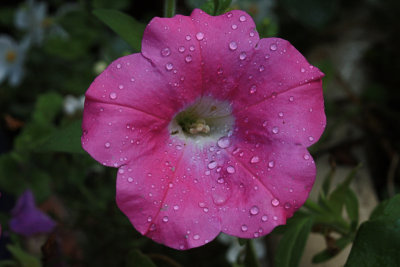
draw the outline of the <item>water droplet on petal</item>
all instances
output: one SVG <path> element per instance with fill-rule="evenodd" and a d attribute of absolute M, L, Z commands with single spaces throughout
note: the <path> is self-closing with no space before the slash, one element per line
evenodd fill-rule
<path fill-rule="evenodd" d="M 261 72 L 265 70 L 265 67 L 262 65 L 260 65 L 259 70 L 259 72 Z"/>
<path fill-rule="evenodd" d="M 117 94 L 115 92 L 111 92 L 109 96 L 111 99 L 115 100 L 117 98 Z"/>
<path fill-rule="evenodd" d="M 279 128 L 277 127 L 273 127 L 272 130 L 273 133 L 276 134 L 279 132 Z"/>
<path fill-rule="evenodd" d="M 161 55 L 165 57 L 169 56 L 171 53 L 169 48 L 167 46 L 165 49 L 164 47 L 161 51 Z"/>
<path fill-rule="evenodd" d="M 252 85 L 254 86 L 251 86 L 249 93 L 250 91 L 250 94 L 254 94 L 257 90 L 257 89 L 256 85 Z"/>
<path fill-rule="evenodd" d="M 165 66 L 166 70 L 171 71 L 173 68 L 173 64 L 171 63 L 167 63 Z"/>
<path fill-rule="evenodd" d="M 303 68 L 301 68 L 301 72 L 304 73 L 305 71 L 305 69 Z"/>
<path fill-rule="evenodd" d="M 278 115 L 279 117 L 283 117 L 284 116 L 283 112 L 279 112 Z"/>
<path fill-rule="evenodd" d="M 229 49 L 233 51 L 237 49 L 237 46 L 238 48 L 236 41 L 235 43 L 234 41 L 229 44 Z"/>
<path fill-rule="evenodd" d="M 166 216 L 164 216 L 162 220 L 164 222 L 168 222 L 169 220 L 170 219 Z"/>
<path fill-rule="evenodd" d="M 291 204 L 287 202 L 286 204 L 285 202 L 284 208 L 286 209 L 290 209 L 291 208 Z"/>
<path fill-rule="evenodd" d="M 273 200 L 272 198 L 271 204 L 275 207 L 277 207 L 279 204 L 280 203 L 278 199 L 274 198 Z"/>
<path fill-rule="evenodd" d="M 277 49 L 277 45 L 274 43 L 270 45 L 270 50 L 272 51 L 276 51 Z"/>
<path fill-rule="evenodd" d="M 133 178 L 132 177 L 128 177 L 128 179 L 127 179 L 129 183 L 132 183 L 133 182 Z"/>
<path fill-rule="evenodd" d="M 312 142 L 314 141 L 314 138 L 311 136 L 309 136 L 308 139 L 311 143 Z"/>
<path fill-rule="evenodd" d="M 105 147 L 108 148 L 110 148 L 111 145 L 108 141 L 106 144 L 105 142 Z"/>
<path fill-rule="evenodd" d="M 290 102 L 293 102 L 294 101 L 294 97 L 292 96 L 290 96 L 289 99 Z"/>
<path fill-rule="evenodd" d="M 250 163 L 254 163 L 252 164 L 259 162 L 260 160 L 258 156 L 253 156 L 250 161 Z"/>
<path fill-rule="evenodd" d="M 177 206 L 176 204 L 173 208 L 174 210 L 178 210 L 179 208 L 178 204 Z"/>
<path fill-rule="evenodd" d="M 259 208 L 257 206 L 253 206 L 252 208 L 251 206 L 250 213 L 252 215 L 257 215 L 259 212 Z"/>
<path fill-rule="evenodd" d="M 184 46 L 180 46 L 178 49 L 179 52 L 182 53 L 185 51 L 185 47 Z"/>
<path fill-rule="evenodd" d="M 189 35 L 188 35 L 184 38 L 188 41 L 192 40 L 191 39 L 191 36 Z"/>
<path fill-rule="evenodd" d="M 227 172 L 231 174 L 235 173 L 236 170 L 235 169 L 233 166 L 228 166 L 226 170 L 227 170 Z"/>
<path fill-rule="evenodd" d="M 197 240 L 201 237 L 200 236 L 196 234 L 196 235 L 193 236 L 194 241 L 195 240 Z"/>
<path fill-rule="evenodd" d="M 239 56 L 240 61 L 241 60 L 245 60 L 247 56 L 245 52 L 241 52 Z"/>
<path fill-rule="evenodd" d="M 247 225 L 243 224 L 241 227 L 241 230 L 244 232 L 246 232 L 248 229 Z"/>
<path fill-rule="evenodd" d="M 269 167 L 272 168 L 274 167 L 275 163 L 274 161 L 270 161 L 268 164 Z"/>
<path fill-rule="evenodd" d="M 230 12 L 228 12 L 227 15 L 228 18 L 232 17 L 233 14 Z"/>
<path fill-rule="evenodd" d="M 196 35 L 197 40 L 199 40 L 199 41 L 203 39 L 204 37 L 204 33 L 200 32 L 199 31 Z"/>
<path fill-rule="evenodd" d="M 217 162 L 213 161 L 212 161 L 208 164 L 208 168 L 210 169 L 214 169 L 217 165 Z"/>
<path fill-rule="evenodd" d="M 192 61 L 192 57 L 193 56 L 189 55 L 185 57 L 185 62 L 190 63 Z"/>
<path fill-rule="evenodd" d="M 234 30 L 235 30 L 239 27 L 235 24 L 234 24 L 230 27 Z"/>
<path fill-rule="evenodd" d="M 222 137 L 217 141 L 217 145 L 221 148 L 228 148 L 230 145 L 230 141 L 228 137 Z"/>
<path fill-rule="evenodd" d="M 246 21 L 246 17 L 243 15 L 239 17 L 239 20 L 242 22 Z"/>
<path fill-rule="evenodd" d="M 122 67 L 121 64 L 117 64 L 116 66 L 118 70 L 119 69 Z"/>
<path fill-rule="evenodd" d="M 221 177 L 220 176 L 217 180 L 218 183 L 220 184 L 224 183 L 224 179 Z"/>
<path fill-rule="evenodd" d="M 305 160 L 309 160 L 310 159 L 310 155 L 306 154 L 305 153 L 303 157 Z"/>
<path fill-rule="evenodd" d="M 265 222 L 268 220 L 268 216 L 267 215 L 263 215 L 261 218 L 262 221 Z"/>

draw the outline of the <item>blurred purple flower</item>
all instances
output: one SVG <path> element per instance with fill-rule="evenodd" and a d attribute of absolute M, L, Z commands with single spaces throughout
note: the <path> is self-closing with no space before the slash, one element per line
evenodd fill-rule
<path fill-rule="evenodd" d="M 56 224 L 51 218 L 36 207 L 32 191 L 28 189 L 19 197 L 15 206 L 12 211 L 12 218 L 10 221 L 10 226 L 11 230 L 19 234 L 26 236 L 31 236 L 35 234 L 44 233 L 48 233 L 52 231 Z"/>

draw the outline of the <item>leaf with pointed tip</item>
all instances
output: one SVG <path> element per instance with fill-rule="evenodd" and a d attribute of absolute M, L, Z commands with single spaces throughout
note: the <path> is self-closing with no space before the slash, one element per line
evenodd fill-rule
<path fill-rule="evenodd" d="M 109 27 L 123 39 L 133 48 L 137 51 L 141 51 L 141 43 L 145 26 L 145 25 L 135 20 L 134 18 L 119 11 L 110 9 L 97 9 L 93 11 L 93 14 Z"/>
<path fill-rule="evenodd" d="M 353 246 L 347 261 L 345 267 L 359 266 L 368 267 L 378 266 L 383 267 L 400 266 L 400 255 L 399 251 L 400 247 L 400 193 L 388 201 L 381 205 L 379 205 L 373 213 L 370 220 L 361 224 L 361 225 L 356 235 Z"/>
<path fill-rule="evenodd" d="M 275 265 L 282 267 L 294 267 L 298 266 L 300 260 L 304 250 L 304 248 L 313 224 L 313 216 L 298 216 L 297 218 L 293 218 L 289 224 L 287 224 L 287 229 L 278 245 L 277 252 L 275 258 Z"/>

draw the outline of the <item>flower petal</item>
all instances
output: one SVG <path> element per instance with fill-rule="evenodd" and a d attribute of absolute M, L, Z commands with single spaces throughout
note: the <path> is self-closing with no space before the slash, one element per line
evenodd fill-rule
<path fill-rule="evenodd" d="M 184 100 L 176 95 L 176 87 L 170 85 L 163 74 L 147 59 L 140 54 L 133 54 L 116 60 L 108 66 L 106 70 L 97 77 L 86 93 L 86 98 L 97 102 L 114 104 L 115 105 L 128 107 L 165 120 L 170 120 L 174 114 L 184 106 Z"/>
<path fill-rule="evenodd" d="M 192 12 L 191 16 L 197 31 L 192 38 L 196 38 L 200 33 L 201 40 L 198 40 L 200 47 L 202 60 L 203 94 L 213 96 L 221 100 L 229 99 L 233 88 L 236 88 L 240 73 L 244 71 L 246 64 L 244 64 L 244 59 L 252 56 L 254 48 L 259 40 L 258 34 L 255 30 L 255 25 L 251 17 L 245 12 L 238 10 L 234 10 L 219 16 L 211 16 L 200 10 L 197 9 Z"/>
<path fill-rule="evenodd" d="M 320 137 L 326 126 L 326 119 L 324 111 L 324 106 L 321 81 L 317 80 L 277 94 L 273 97 L 267 98 L 253 105 L 250 105 L 243 109 L 235 112 L 237 132 L 243 139 L 247 135 L 253 135 L 259 138 L 264 138 L 296 144 L 301 144 L 307 147 L 315 143 Z"/>
<path fill-rule="evenodd" d="M 54 221 L 46 214 L 41 211 L 36 207 L 33 194 L 30 190 L 26 190 L 18 199 L 16 204 L 12 212 L 12 218 L 10 221 L 10 226 L 11 230 L 19 234 L 26 236 L 30 236 L 39 233 L 48 233 L 52 231 L 56 225 Z"/>
<path fill-rule="evenodd" d="M 204 177 L 204 167 L 202 159 L 194 157 L 196 147 L 190 146 L 184 146 L 182 142 L 176 139 L 169 141 L 160 137 L 159 146 L 150 154 L 144 155 L 132 163 L 121 167 L 118 172 L 117 185 L 117 202 L 119 207 L 126 215 L 138 231 L 158 242 L 176 249 L 187 249 L 203 245 L 214 239 L 220 231 L 220 223 L 210 195 L 204 192 L 204 188 L 212 188 L 204 185 L 209 183 Z"/>
<path fill-rule="evenodd" d="M 236 139 L 232 136 L 232 145 L 223 151 L 218 162 L 218 166 L 210 175 L 216 177 L 221 185 L 220 196 L 225 197 L 226 201 L 214 202 L 218 207 L 223 232 L 232 235 L 245 238 L 253 238 L 268 234 L 278 225 L 284 224 L 289 217 L 304 203 L 314 182 L 315 176 L 315 165 L 305 147 L 288 144 L 284 145 L 261 140 L 259 143 Z M 232 197 L 227 198 L 222 194 L 224 191 Z"/>
<path fill-rule="evenodd" d="M 184 100 L 186 104 L 192 102 L 200 96 L 202 86 L 201 65 L 201 57 L 199 43 L 193 34 L 196 30 L 190 17 L 177 15 L 172 18 L 161 18 L 157 17 L 151 20 L 144 32 L 142 43 L 142 55 L 150 60 L 159 73 L 165 78 L 164 86 L 170 87 L 169 91 L 173 97 Z"/>
<path fill-rule="evenodd" d="M 94 158 L 104 165 L 118 167 L 137 158 L 158 146 L 156 137 L 162 132 L 166 134 L 167 122 L 154 116 L 127 106 L 99 102 L 87 97 L 85 101 L 85 109 L 82 126 L 83 130 L 82 143 L 83 148 Z"/>
<path fill-rule="evenodd" d="M 238 89 L 232 93 L 232 98 L 237 100 L 235 105 L 239 110 L 250 105 L 255 105 L 279 94 L 294 89 L 310 82 L 320 80 L 324 75 L 319 69 L 310 65 L 304 57 L 288 41 L 277 38 L 266 38 L 260 40 L 256 46 L 255 51 L 252 57 L 248 59 L 246 67 L 243 70 L 238 85 Z"/>

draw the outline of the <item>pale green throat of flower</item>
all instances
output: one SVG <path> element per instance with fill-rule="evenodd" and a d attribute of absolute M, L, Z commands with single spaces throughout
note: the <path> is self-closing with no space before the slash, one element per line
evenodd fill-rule
<path fill-rule="evenodd" d="M 220 138 L 227 135 L 232 130 L 234 122 L 231 105 L 226 101 L 220 101 L 210 97 L 202 97 L 181 111 L 174 117 L 169 126 L 169 129 L 171 136 L 176 136 L 186 141 L 191 141 L 201 145 L 210 142 L 215 142 Z"/>

